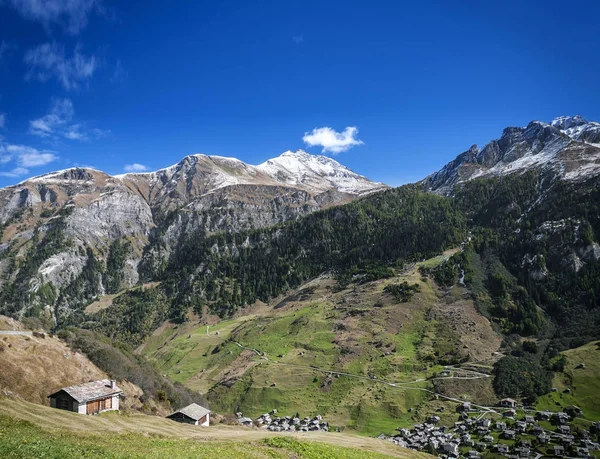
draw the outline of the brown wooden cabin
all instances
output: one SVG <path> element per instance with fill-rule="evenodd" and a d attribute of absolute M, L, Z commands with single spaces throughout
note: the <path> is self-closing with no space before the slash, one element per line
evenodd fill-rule
<path fill-rule="evenodd" d="M 97 414 L 106 411 L 118 411 L 120 404 L 120 397 L 123 393 L 114 380 L 100 380 L 82 384 L 63 388 L 56 392 L 48 396 L 50 400 L 50 406 L 55 408 L 62 409 L 83 414 Z"/>

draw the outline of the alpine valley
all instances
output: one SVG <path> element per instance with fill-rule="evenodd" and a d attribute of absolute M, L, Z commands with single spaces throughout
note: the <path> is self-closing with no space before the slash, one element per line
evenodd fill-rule
<path fill-rule="evenodd" d="M 81 349 L 101 371 L 131 380 L 125 367 L 117 369 L 91 342 L 128 353 L 194 393 L 202 393 L 216 412 L 257 417 L 274 409 L 286 414 L 320 414 L 334 427 L 387 438 L 397 429 L 436 418 L 438 423 L 455 423 L 457 404 L 468 402 L 491 414 L 501 398 L 511 397 L 530 409 L 559 411 L 576 405 L 584 413 L 573 422 L 577 430 L 600 420 L 598 375 L 600 319 L 600 124 L 575 116 L 505 128 L 500 137 L 479 148 L 476 144 L 421 182 L 393 188 L 358 175 L 329 157 L 289 151 L 256 167 L 235 159 L 202 155 L 187 156 L 176 165 L 153 172 L 113 176 L 88 168 L 75 168 L 38 176 L 0 191 L 0 313 L 27 324 L 55 332 L 75 348 Z M 172 390 L 165 401 L 175 407 L 183 395 Z M 154 385 L 148 399 L 158 396 Z"/>

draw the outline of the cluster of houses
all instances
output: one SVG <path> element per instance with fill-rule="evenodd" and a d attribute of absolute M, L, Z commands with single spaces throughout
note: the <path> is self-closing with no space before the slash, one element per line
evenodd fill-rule
<path fill-rule="evenodd" d="M 286 431 L 293 432 L 297 431 L 301 432 L 318 431 L 329 431 L 329 427 L 328 423 L 324 421 L 320 414 L 312 418 L 308 417 L 301 419 L 297 413 L 295 416 L 275 417 L 278 411 L 274 408 L 270 413 L 266 413 L 260 416 L 256 420 L 256 425 L 271 431 L 279 432 Z M 254 422 L 251 418 L 245 417 L 240 412 L 236 414 L 238 418 L 238 422 L 242 425 L 249 427 L 253 426 Z"/>
<path fill-rule="evenodd" d="M 503 414 L 503 420 L 493 421 L 485 416 L 485 411 L 474 417 L 469 416 L 471 409 L 471 404 L 465 401 L 459 409 L 462 413 L 452 427 L 440 426 L 440 416 L 433 416 L 424 423 L 414 425 L 412 429 L 398 429 L 399 433 L 393 436 L 381 435 L 380 438 L 390 441 L 400 446 L 416 450 L 429 452 L 445 458 L 467 457 L 474 459 L 493 453 L 510 458 L 535 458 L 550 455 L 561 457 L 572 456 L 584 458 L 593 457 L 592 452 L 600 450 L 600 446 L 592 437 L 600 433 L 600 423 L 590 423 L 590 430 L 579 430 L 573 433 L 569 424 L 572 418 L 582 413 L 577 407 L 571 407 L 565 412 L 556 413 L 548 412 L 538 412 L 533 415 L 525 415 L 524 419 L 514 420 L 516 403 L 513 399 L 506 399 L 501 402 L 502 407 L 508 408 Z M 540 426 L 540 421 L 550 421 L 553 425 L 552 431 Z"/>

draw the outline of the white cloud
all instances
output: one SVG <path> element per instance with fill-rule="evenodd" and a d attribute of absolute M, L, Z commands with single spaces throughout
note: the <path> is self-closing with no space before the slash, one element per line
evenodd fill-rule
<path fill-rule="evenodd" d="M 124 166 L 124 171 L 127 172 L 143 172 L 148 171 L 148 167 L 142 164 L 136 163 L 132 163 L 134 164 L 128 164 Z"/>
<path fill-rule="evenodd" d="M 354 146 L 365 144 L 362 141 L 355 138 L 358 132 L 357 127 L 352 127 L 346 127 L 346 129 L 340 133 L 329 127 L 314 128 L 310 133 L 307 131 L 303 137 L 303 141 L 309 146 L 323 146 L 322 153 L 330 152 L 334 154 L 337 154 L 348 150 Z"/>
<path fill-rule="evenodd" d="M 55 24 L 61 26 L 69 33 L 73 35 L 77 34 L 87 26 L 89 18 L 92 12 L 103 12 L 102 4 L 101 0 L 8 0 L 8 4 L 18 11 L 20 15 L 29 20 L 41 23 L 48 32 L 50 30 L 50 26 Z"/>
<path fill-rule="evenodd" d="M 50 112 L 42 117 L 30 121 L 30 126 L 29 133 L 41 137 L 49 137 L 55 139 L 61 137 L 71 140 L 88 141 L 91 139 L 97 139 L 106 136 L 109 131 L 105 131 L 95 128 L 90 129 L 81 123 L 71 123 L 75 114 L 73 105 L 70 99 L 66 98 L 62 99 L 54 99 Z"/>
<path fill-rule="evenodd" d="M 18 177 L 29 173 L 29 170 L 25 168 L 19 167 L 17 167 L 9 171 L 0 171 L 0 176 L 9 177 L 13 178 L 14 177 Z"/>
<path fill-rule="evenodd" d="M 0 171 L 0 176 L 9 177 L 18 177 L 30 173 L 28 168 L 35 167 L 44 166 L 58 159 L 58 157 L 53 151 L 45 150 L 39 150 L 30 146 L 11 144 L 2 144 L 0 146 L 0 164 L 7 164 L 12 162 L 14 166 L 12 169 L 5 171 Z"/>
<path fill-rule="evenodd" d="M 94 73 L 100 66 L 100 61 L 96 56 L 92 55 L 87 56 L 82 54 L 80 45 L 76 46 L 71 57 L 68 57 L 63 46 L 55 42 L 51 43 L 45 43 L 28 50 L 25 55 L 24 61 L 29 67 L 25 77 L 26 80 L 35 79 L 45 82 L 54 77 L 61 83 L 66 90 L 78 89 L 80 83 L 92 77 Z"/>
<path fill-rule="evenodd" d="M 6 120 L 6 114 L 4 113 L 0 113 L 0 128 L 3 128 L 5 126 Z"/>
<path fill-rule="evenodd" d="M 52 151 L 46 150 L 39 150 L 29 146 L 9 144 L 3 146 L 4 150 L 11 158 L 15 158 L 17 165 L 24 168 L 42 166 L 54 161 L 59 158 Z"/>

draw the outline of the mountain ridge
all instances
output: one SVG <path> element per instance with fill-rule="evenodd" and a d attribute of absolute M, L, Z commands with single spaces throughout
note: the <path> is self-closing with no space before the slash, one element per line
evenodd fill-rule
<path fill-rule="evenodd" d="M 20 316 L 42 308 L 52 318 L 78 308 L 96 296 L 136 285 L 140 279 L 140 265 L 153 272 L 167 260 L 183 238 L 193 233 L 233 232 L 270 226 L 328 207 L 345 203 L 387 187 L 356 174 L 333 159 L 311 155 L 302 151 L 288 152 L 257 166 L 249 165 L 237 159 L 203 155 L 189 155 L 174 165 L 152 172 L 112 176 L 94 168 L 71 168 L 34 177 L 0 190 L 0 287 L 4 311 Z M 115 263 L 108 283 L 99 273 L 108 267 L 113 259 Z"/>
<path fill-rule="evenodd" d="M 479 177 L 499 176 L 536 169 L 546 177 L 577 181 L 600 173 L 600 123 L 587 121 L 578 115 L 573 117 L 565 116 L 557 117 L 549 123 L 534 120 L 524 127 L 508 127 L 504 129 L 500 138 L 491 141 L 482 147 L 474 145 L 451 161 L 438 171 L 428 176 L 420 182 L 428 190 L 446 194 L 451 192 L 454 185 Z"/>

